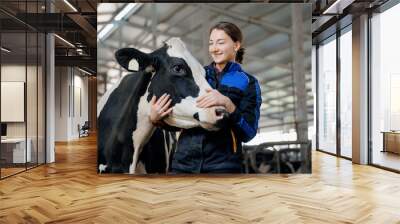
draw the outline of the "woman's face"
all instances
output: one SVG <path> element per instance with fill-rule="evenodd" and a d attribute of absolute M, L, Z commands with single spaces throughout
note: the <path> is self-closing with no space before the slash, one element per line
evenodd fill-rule
<path fill-rule="evenodd" d="M 234 42 L 231 38 L 231 37 L 226 34 L 225 31 L 218 29 L 213 29 L 211 32 L 209 42 L 209 52 L 213 60 L 216 64 L 225 64 L 229 61 L 234 61 L 235 59 L 236 52 L 240 47 L 240 43 L 238 42 Z"/>

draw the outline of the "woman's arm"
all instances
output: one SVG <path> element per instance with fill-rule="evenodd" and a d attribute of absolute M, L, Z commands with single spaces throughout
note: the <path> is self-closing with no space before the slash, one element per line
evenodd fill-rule
<path fill-rule="evenodd" d="M 250 78 L 247 88 L 243 92 L 239 102 L 235 105 L 230 98 L 224 95 L 217 90 L 213 89 L 208 89 L 206 94 L 200 96 L 197 102 L 199 107 L 223 106 L 230 114 L 230 118 L 229 122 L 235 133 L 240 140 L 244 142 L 250 141 L 256 134 L 258 126 L 258 122 L 260 113 L 261 99 L 261 93 L 259 85 L 255 78 Z"/>
<path fill-rule="evenodd" d="M 206 89 L 206 94 L 203 95 L 198 98 L 196 102 L 198 107 L 205 108 L 213 106 L 224 106 L 228 113 L 232 113 L 237 108 L 234 104 L 230 99 L 230 98 L 220 93 L 218 90 L 214 89 Z"/>
<path fill-rule="evenodd" d="M 261 95 L 260 87 L 257 80 L 254 78 L 249 79 L 249 84 L 242 97 L 239 104 L 235 109 L 230 115 L 230 123 L 235 133 L 240 140 L 244 142 L 248 142 L 256 135 L 258 127 L 258 123 L 260 115 L 260 109 L 262 100 Z"/>

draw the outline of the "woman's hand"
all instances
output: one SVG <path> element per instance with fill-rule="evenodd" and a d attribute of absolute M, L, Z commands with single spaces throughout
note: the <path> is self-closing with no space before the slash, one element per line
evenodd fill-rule
<path fill-rule="evenodd" d="M 169 107 L 171 103 L 170 95 L 168 94 L 164 94 L 157 100 L 156 101 L 156 96 L 153 95 L 153 96 L 150 102 L 151 105 L 150 116 L 149 115 L 150 121 L 154 124 L 156 124 L 166 116 L 172 112 L 172 106 L 170 109 Z"/>
<path fill-rule="evenodd" d="M 196 102 L 197 102 L 197 106 L 201 108 L 206 108 L 214 106 L 221 106 L 225 107 L 228 112 L 232 113 L 236 108 L 232 101 L 227 97 L 220 93 L 218 90 L 214 89 L 206 89 L 206 93 L 199 97 Z"/>

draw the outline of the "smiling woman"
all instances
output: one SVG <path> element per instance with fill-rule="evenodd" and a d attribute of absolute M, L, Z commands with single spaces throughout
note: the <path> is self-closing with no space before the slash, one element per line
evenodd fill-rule
<path fill-rule="evenodd" d="M 197 107 L 202 108 L 206 108 L 218 106 L 224 108 L 229 114 L 226 120 L 219 130 L 213 132 L 208 130 L 196 128 L 183 130 L 180 135 L 177 148 L 172 163 L 172 172 L 177 173 L 238 173 L 242 172 L 242 142 L 246 142 L 252 139 L 256 134 L 260 112 L 261 98 L 260 88 L 257 79 L 242 70 L 239 64 L 243 61 L 244 48 L 241 47 L 243 38 L 241 31 L 235 24 L 227 22 L 219 22 L 210 29 L 209 42 L 209 52 L 213 60 L 212 64 L 205 67 L 206 73 L 206 79 L 212 88 L 208 88 L 197 100 Z M 170 101 L 167 94 L 155 102 L 155 98 L 152 99 L 155 103 L 151 111 L 151 122 L 156 123 L 166 115 L 164 111 L 171 111 L 168 108 Z M 158 108 L 163 109 L 158 112 Z"/>
<path fill-rule="evenodd" d="M 239 63 L 242 63 L 244 53 L 244 49 L 241 45 L 243 38 L 240 29 L 236 26 L 226 22 L 221 22 L 212 27 L 210 34 L 209 46 L 209 50 L 210 54 L 214 61 L 217 69 L 221 72 L 224 67 L 228 61 L 232 61 L 234 60 Z"/>

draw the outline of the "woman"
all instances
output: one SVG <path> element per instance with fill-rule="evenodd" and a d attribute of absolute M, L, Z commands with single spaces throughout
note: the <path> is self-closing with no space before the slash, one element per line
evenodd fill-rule
<path fill-rule="evenodd" d="M 209 46 L 209 52 L 213 60 L 211 64 L 205 67 L 206 71 L 206 79 L 213 89 L 209 89 L 206 94 L 200 96 L 197 102 L 197 106 L 204 108 L 214 106 L 224 106 L 229 113 L 229 118 L 227 123 L 223 128 L 218 131 L 210 131 L 200 128 L 195 128 L 184 130 L 180 134 L 177 146 L 172 163 L 172 173 L 240 173 L 242 169 L 242 151 L 241 143 L 249 141 L 256 135 L 260 111 L 261 99 L 260 88 L 257 79 L 243 71 L 240 65 L 243 59 L 244 49 L 241 45 L 243 37 L 240 29 L 234 24 L 227 22 L 219 22 L 210 29 Z M 150 120 L 155 124 L 165 116 L 171 112 L 171 108 L 168 109 L 170 102 L 168 95 L 164 95 L 157 100 L 153 96 Z"/>

